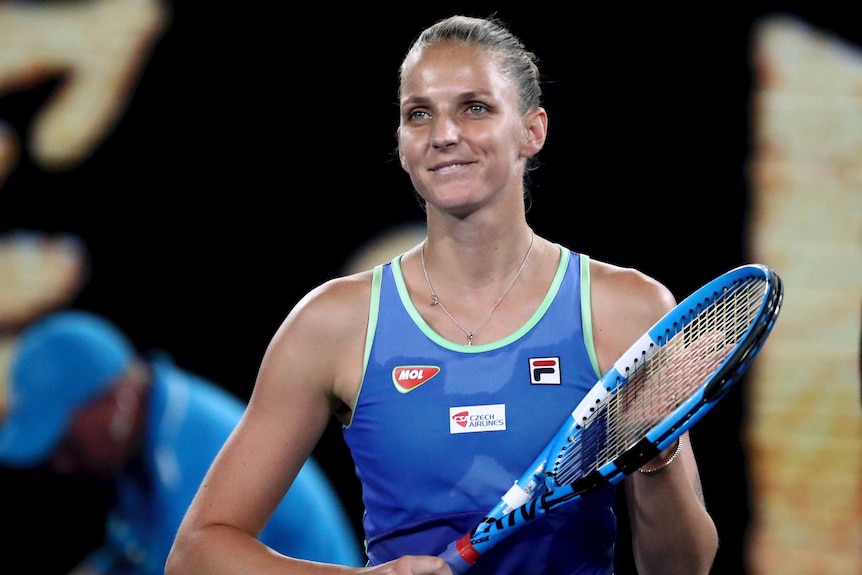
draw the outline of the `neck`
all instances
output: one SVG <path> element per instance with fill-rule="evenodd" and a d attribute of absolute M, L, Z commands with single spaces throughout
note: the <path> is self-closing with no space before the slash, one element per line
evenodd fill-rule
<path fill-rule="evenodd" d="M 511 279 L 485 315 L 471 330 L 452 314 L 441 299 L 432 282 L 425 257 L 427 245 L 427 239 L 422 245 L 420 251 L 422 270 L 430 295 L 431 300 L 430 305 L 435 308 L 439 308 L 448 318 L 467 338 L 466 345 L 473 345 L 475 335 L 491 317 L 499 305 L 509 293 L 521 275 L 532 252 L 535 240 L 535 235 L 530 229 L 530 236 L 529 245 L 514 274 L 510 272 L 506 273 Z"/>
<path fill-rule="evenodd" d="M 532 240 L 533 231 L 526 225 L 510 227 L 503 226 L 490 230 L 472 221 L 469 225 L 441 231 L 437 228 L 429 227 L 428 236 L 423 243 L 424 255 L 427 268 L 431 270 L 432 279 L 439 283 L 442 291 L 452 288 L 467 292 L 504 287 L 513 272 L 521 263 Z"/>

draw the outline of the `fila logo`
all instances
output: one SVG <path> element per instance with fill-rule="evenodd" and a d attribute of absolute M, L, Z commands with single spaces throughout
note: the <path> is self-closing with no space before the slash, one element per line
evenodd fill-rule
<path fill-rule="evenodd" d="M 505 404 L 493 404 L 489 405 L 449 407 L 450 425 L 450 434 L 457 434 L 506 430 L 506 421 Z"/>
<path fill-rule="evenodd" d="M 393 369 L 392 375 L 394 384 L 397 390 L 402 393 L 406 393 L 425 383 L 440 372 L 440 368 L 436 366 L 401 366 Z"/>
<path fill-rule="evenodd" d="M 547 357 L 543 358 L 529 358 L 530 370 L 531 384 L 536 385 L 561 385 L 560 362 L 559 357 Z"/>

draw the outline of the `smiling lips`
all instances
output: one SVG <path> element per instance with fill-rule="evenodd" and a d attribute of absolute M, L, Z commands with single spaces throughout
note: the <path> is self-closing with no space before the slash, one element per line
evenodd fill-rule
<path fill-rule="evenodd" d="M 443 173 L 449 172 L 457 169 L 472 164 L 469 162 L 461 162 L 453 161 L 439 164 L 429 168 L 429 171 Z"/>

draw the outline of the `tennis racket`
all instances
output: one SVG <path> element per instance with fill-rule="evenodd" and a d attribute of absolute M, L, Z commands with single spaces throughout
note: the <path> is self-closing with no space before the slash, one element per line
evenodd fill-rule
<path fill-rule="evenodd" d="M 619 482 L 667 448 L 712 409 L 744 373 L 767 338 L 780 311 L 784 288 L 780 277 L 767 266 L 749 263 L 731 270 L 714 279 L 680 302 L 625 352 L 584 397 L 538 457 L 492 509 L 471 531 L 450 544 L 441 555 L 456 575 L 465 574 L 488 550 L 527 524 L 584 495 Z"/>

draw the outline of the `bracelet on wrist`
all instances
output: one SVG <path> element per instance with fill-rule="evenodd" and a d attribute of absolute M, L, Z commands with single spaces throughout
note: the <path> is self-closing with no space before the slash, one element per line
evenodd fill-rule
<path fill-rule="evenodd" d="M 677 444 L 675 449 L 670 457 L 660 464 L 654 467 L 650 468 L 639 468 L 638 471 L 644 474 L 650 475 L 661 471 L 667 467 L 676 459 L 679 454 L 681 450 L 682 436 L 677 439 Z"/>

